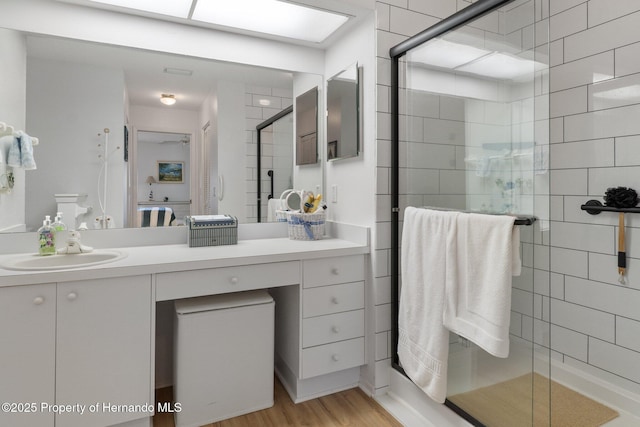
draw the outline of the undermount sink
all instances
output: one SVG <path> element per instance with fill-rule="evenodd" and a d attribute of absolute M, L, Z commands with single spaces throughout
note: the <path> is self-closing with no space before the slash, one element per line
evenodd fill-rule
<path fill-rule="evenodd" d="M 114 250 L 94 250 L 93 252 L 76 254 L 62 254 L 47 256 L 42 256 L 36 254 L 13 258 L 2 263 L 1 267 L 10 270 L 44 270 L 67 269 L 86 267 L 113 262 L 121 259 L 125 257 L 126 253 Z"/>

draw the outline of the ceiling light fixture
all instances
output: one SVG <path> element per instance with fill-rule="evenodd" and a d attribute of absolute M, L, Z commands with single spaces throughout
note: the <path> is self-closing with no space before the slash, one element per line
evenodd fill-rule
<path fill-rule="evenodd" d="M 160 98 L 161 103 L 162 103 L 168 106 L 174 105 L 176 102 L 176 100 L 175 95 L 171 94 L 162 94 Z"/>
<path fill-rule="evenodd" d="M 348 16 L 278 0 L 209 0 L 207 1 L 198 1 L 195 7 L 191 18 L 198 21 L 230 27 L 319 43 L 323 41 L 348 20 Z"/>
<path fill-rule="evenodd" d="M 133 9 L 170 16 L 184 18 L 188 18 L 193 0 L 173 0 L 169 1 L 147 0 L 89 0 L 93 2 L 126 8 Z"/>
<path fill-rule="evenodd" d="M 123 9 L 129 13 L 133 10 L 174 17 L 227 27 L 318 43 L 322 42 L 341 26 L 349 20 L 350 16 L 345 14 L 301 4 L 297 4 L 287 0 L 65 0 L 73 2 L 84 2 L 105 5 L 107 9 Z"/>

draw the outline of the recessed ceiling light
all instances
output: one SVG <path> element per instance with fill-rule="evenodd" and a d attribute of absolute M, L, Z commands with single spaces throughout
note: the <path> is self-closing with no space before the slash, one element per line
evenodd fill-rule
<path fill-rule="evenodd" d="M 275 0 L 199 0 L 196 5 L 191 18 L 198 21 L 270 34 L 318 43 L 324 40 L 348 20 L 347 16 L 291 3 Z"/>
<path fill-rule="evenodd" d="M 177 102 L 176 101 L 175 95 L 171 94 L 162 94 L 160 98 L 161 103 L 162 103 L 169 106 L 173 105 Z"/>
<path fill-rule="evenodd" d="M 148 0 L 89 0 L 93 2 L 106 4 L 126 8 L 133 9 L 165 15 L 183 18 L 188 18 L 192 3 L 192 0 L 172 0 L 168 1 Z"/>

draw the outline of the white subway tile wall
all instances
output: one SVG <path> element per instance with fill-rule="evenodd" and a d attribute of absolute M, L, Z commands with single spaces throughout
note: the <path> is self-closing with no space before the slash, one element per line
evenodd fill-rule
<path fill-rule="evenodd" d="M 549 234 L 534 237 L 535 244 L 525 243 L 522 248 L 526 277 L 533 270 L 533 290 L 527 288 L 527 277 L 515 281 L 511 333 L 551 349 L 553 358 L 632 392 L 640 393 L 640 286 L 640 274 L 633 270 L 640 265 L 640 246 L 633 242 L 640 239 L 640 217 L 626 214 L 628 270 L 627 285 L 618 284 L 616 245 L 618 219 L 616 214 L 587 215 L 579 206 L 590 198 L 601 198 L 609 186 L 629 186 L 640 191 L 640 0 L 554 0 L 537 2 L 550 8 L 537 7 L 534 37 L 538 47 L 547 40 L 545 25 L 549 16 L 551 42 L 547 53 L 551 66 L 548 82 L 551 91 L 549 109 L 551 229 Z M 378 112 L 389 112 L 387 93 L 390 83 L 388 47 L 406 38 L 404 29 L 417 27 L 421 18 L 425 27 L 451 10 L 451 0 L 407 1 L 377 1 L 378 23 L 378 93 L 386 97 L 378 100 Z M 403 167 L 415 165 L 412 155 L 443 158 L 438 169 L 460 170 L 466 153 L 459 145 L 455 147 L 455 168 L 450 167 L 451 153 L 440 148 L 463 143 L 459 134 L 462 130 L 450 126 L 445 134 L 424 136 L 442 151 L 427 151 L 422 147 L 407 145 L 403 148 Z M 378 135 L 378 195 L 389 192 L 390 136 L 388 125 Z M 438 117 L 431 114 L 424 117 L 461 121 L 460 110 L 452 99 L 441 98 Z M 442 189 L 442 174 L 430 177 L 434 182 L 420 186 Z M 388 256 L 387 263 L 376 268 L 377 282 L 388 275 Z M 453 195 L 438 195 L 427 200 L 453 203 Z M 523 48 L 531 44 L 532 31 L 522 30 Z M 384 375 L 376 375 L 375 386 L 380 389 L 388 384 Z M 401 208 L 416 200 L 414 195 L 401 197 Z M 410 139 L 418 139 L 420 124 L 416 124 Z M 463 0 L 457 0 L 457 10 L 471 4 Z M 376 368 L 390 361 L 377 359 Z M 512 13 L 526 16 L 522 9 Z M 546 194 L 543 187 L 535 195 Z M 390 358 L 395 349 L 387 349 Z M 550 243 L 551 248 L 540 243 Z"/>

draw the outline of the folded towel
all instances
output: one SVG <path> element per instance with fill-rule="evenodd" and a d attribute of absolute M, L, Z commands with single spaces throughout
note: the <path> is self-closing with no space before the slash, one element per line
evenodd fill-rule
<path fill-rule="evenodd" d="M 147 208 L 139 208 L 137 213 L 138 219 L 138 227 L 152 227 L 169 226 L 176 219 L 172 209 L 169 207 L 149 207 Z"/>
<path fill-rule="evenodd" d="M 12 167 L 18 168 L 22 168 L 26 170 L 36 170 L 36 165 L 33 154 L 33 145 L 32 138 L 24 132 L 20 131 L 13 136 L 13 140 L 9 149 L 7 164 Z"/>
<path fill-rule="evenodd" d="M 445 401 L 447 378 L 447 362 L 449 347 L 449 333 L 443 324 L 443 307 L 445 300 L 445 288 L 448 259 L 456 247 L 456 220 L 459 212 L 439 211 L 409 207 L 405 209 L 401 254 L 402 285 L 400 296 L 398 321 L 399 333 L 398 353 L 401 365 L 411 380 L 434 400 L 441 403 Z"/>
<path fill-rule="evenodd" d="M 519 275 L 521 268 L 519 253 L 519 228 L 514 226 L 515 217 L 500 215 L 486 215 L 461 213 L 457 218 L 456 242 L 457 248 L 451 259 L 447 259 L 446 288 L 446 297 L 443 315 L 443 323 L 450 331 L 458 334 L 472 341 L 491 354 L 498 357 L 507 357 L 509 353 L 509 332 L 512 282 L 512 275 Z"/>

